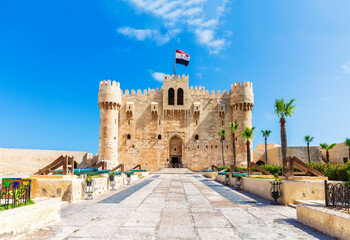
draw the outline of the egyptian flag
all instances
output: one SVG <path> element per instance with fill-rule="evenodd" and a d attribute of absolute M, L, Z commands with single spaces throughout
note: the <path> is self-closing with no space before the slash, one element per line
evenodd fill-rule
<path fill-rule="evenodd" d="M 177 64 L 181 64 L 187 66 L 188 66 L 190 58 L 190 56 L 186 53 L 180 50 L 176 50 L 176 62 Z"/>

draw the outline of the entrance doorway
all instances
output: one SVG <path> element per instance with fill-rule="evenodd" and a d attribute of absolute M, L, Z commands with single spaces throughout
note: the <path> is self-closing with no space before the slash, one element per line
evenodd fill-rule
<path fill-rule="evenodd" d="M 171 162 L 173 164 L 179 164 L 179 158 L 177 157 L 172 157 Z"/>
<path fill-rule="evenodd" d="M 181 138 L 177 136 L 173 136 L 170 141 L 169 146 L 169 152 L 170 162 L 168 167 L 176 168 L 183 167 L 182 160 L 182 148 L 183 143 Z"/>

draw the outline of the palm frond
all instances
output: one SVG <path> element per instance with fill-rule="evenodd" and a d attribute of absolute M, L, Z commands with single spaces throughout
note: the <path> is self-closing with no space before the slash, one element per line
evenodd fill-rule
<path fill-rule="evenodd" d="M 284 113 L 286 117 L 291 117 L 294 113 L 295 107 L 297 106 L 291 104 L 293 104 L 295 100 L 296 99 L 291 99 L 285 106 Z"/>
<path fill-rule="evenodd" d="M 237 130 L 240 124 L 238 123 L 230 122 L 230 129 L 234 132 Z"/>
<path fill-rule="evenodd" d="M 324 143 L 320 143 L 321 150 L 322 149 L 327 150 L 329 146 L 328 144 Z"/>
<path fill-rule="evenodd" d="M 336 145 L 336 143 L 331 144 L 328 148 L 328 150 L 329 150 L 333 149 Z"/>
<path fill-rule="evenodd" d="M 266 131 L 262 130 L 261 132 L 262 132 L 264 138 L 268 138 L 271 132 L 270 130 L 264 130 Z"/>
<path fill-rule="evenodd" d="M 218 133 L 219 136 L 224 137 L 225 137 L 225 136 L 227 132 L 227 130 L 226 129 L 222 129 L 222 127 Z"/>
<path fill-rule="evenodd" d="M 274 104 L 275 109 L 275 113 L 281 118 L 285 116 L 284 115 L 285 102 L 283 98 L 281 99 L 276 99 L 275 102 L 275 106 Z"/>
<path fill-rule="evenodd" d="M 305 136 L 304 138 L 306 143 L 309 143 L 313 141 L 314 137 L 312 137 L 308 135 L 309 136 Z"/>
<path fill-rule="evenodd" d="M 350 147 L 350 138 L 346 138 L 345 142 L 346 146 Z"/>
<path fill-rule="evenodd" d="M 248 142 L 249 140 L 254 138 L 254 133 L 255 127 L 249 128 L 247 127 L 243 130 L 245 131 L 241 133 L 241 136 L 247 140 Z"/>

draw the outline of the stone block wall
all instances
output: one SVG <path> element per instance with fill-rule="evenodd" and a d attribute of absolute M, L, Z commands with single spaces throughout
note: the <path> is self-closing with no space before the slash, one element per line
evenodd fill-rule
<path fill-rule="evenodd" d="M 32 174 L 51 163 L 52 162 L 62 155 L 74 156 L 77 163 L 77 168 L 83 168 L 89 166 L 94 162 L 97 161 L 97 157 L 92 154 L 93 153 L 74 151 L 66 151 L 44 150 L 22 149 L 0 148 L 0 173 L 28 173 Z"/>
<path fill-rule="evenodd" d="M 125 90 L 121 97 L 121 103 L 119 107 L 119 118 L 117 118 L 118 132 L 118 163 L 124 163 L 127 170 L 139 164 L 144 168 L 151 171 L 158 171 L 171 162 L 176 158 L 179 163 L 186 164 L 192 171 L 200 171 L 208 168 L 212 165 L 223 165 L 222 156 L 222 145 L 218 131 L 223 128 L 228 130 L 223 146 L 226 166 L 233 162 L 233 138 L 229 128 L 230 122 L 241 122 L 239 133 L 246 127 L 252 127 L 252 109 L 254 100 L 251 82 L 233 84 L 229 93 L 225 91 L 210 91 L 201 86 L 189 87 L 189 81 L 188 76 L 175 76 L 165 75 L 162 89 L 135 90 Z M 246 142 L 237 134 L 237 140 L 236 144 L 238 165 L 246 165 Z M 174 105 L 169 105 L 169 91 L 172 87 L 174 91 Z M 183 104 L 178 104 L 178 92 L 181 88 L 183 92 Z M 108 131 L 108 125 L 105 121 L 100 127 L 100 134 L 102 126 Z M 100 137 L 100 151 L 106 147 Z M 106 109 L 102 109 L 101 116 L 106 114 Z"/>

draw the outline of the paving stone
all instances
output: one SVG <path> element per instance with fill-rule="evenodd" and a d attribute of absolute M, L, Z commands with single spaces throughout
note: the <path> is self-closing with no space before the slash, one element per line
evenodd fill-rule
<path fill-rule="evenodd" d="M 230 227 L 230 225 L 228 221 L 220 214 L 216 212 L 217 213 L 192 213 L 193 219 L 194 217 L 195 227 L 196 225 L 199 229 L 200 227 L 211 228 L 216 227 L 221 228 Z"/>
<path fill-rule="evenodd" d="M 154 227 L 146 227 L 148 228 L 142 227 L 136 227 L 138 228 L 130 227 L 121 227 L 121 229 L 120 227 L 115 235 L 114 235 L 112 239 L 125 240 L 135 240 L 146 239 L 144 240 L 152 239 L 156 239 L 156 228 Z"/>
<path fill-rule="evenodd" d="M 107 238 L 114 235 L 117 231 L 118 226 L 115 221 L 102 220 L 100 219 L 101 220 L 96 220 L 82 227 L 78 230 L 73 232 L 69 237 L 76 237 L 95 238 Z"/>
<path fill-rule="evenodd" d="M 172 225 L 174 226 L 160 226 L 157 236 L 160 239 L 192 239 L 196 238 L 196 235 L 193 227 L 191 226 L 176 226 Z"/>
<path fill-rule="evenodd" d="M 252 195 L 243 191 L 240 192 L 209 179 L 203 178 L 198 175 L 182 174 L 158 174 L 157 178 L 152 176 L 134 185 L 124 187 L 118 191 L 105 193 L 90 201 L 84 201 L 64 206 L 61 211 L 62 220 L 58 223 L 48 227 L 46 231 L 42 230 L 31 236 L 35 236 L 38 240 L 51 238 L 55 239 L 333 239 L 321 233 L 300 223 L 296 219 L 296 212 L 293 208 L 277 205 L 270 205 L 269 201 L 257 197 L 252 200 Z"/>
<path fill-rule="evenodd" d="M 197 229 L 200 239 L 205 240 L 222 240 L 224 239 L 237 240 L 235 239 L 239 240 L 241 239 L 236 231 L 232 228 L 218 228 L 215 227 L 211 228 L 199 228 Z"/>
<path fill-rule="evenodd" d="M 123 226 L 126 227 L 132 227 L 130 226 L 137 227 L 156 227 L 160 220 L 160 213 L 151 213 L 145 214 L 141 212 L 135 212 L 130 216 Z"/>

